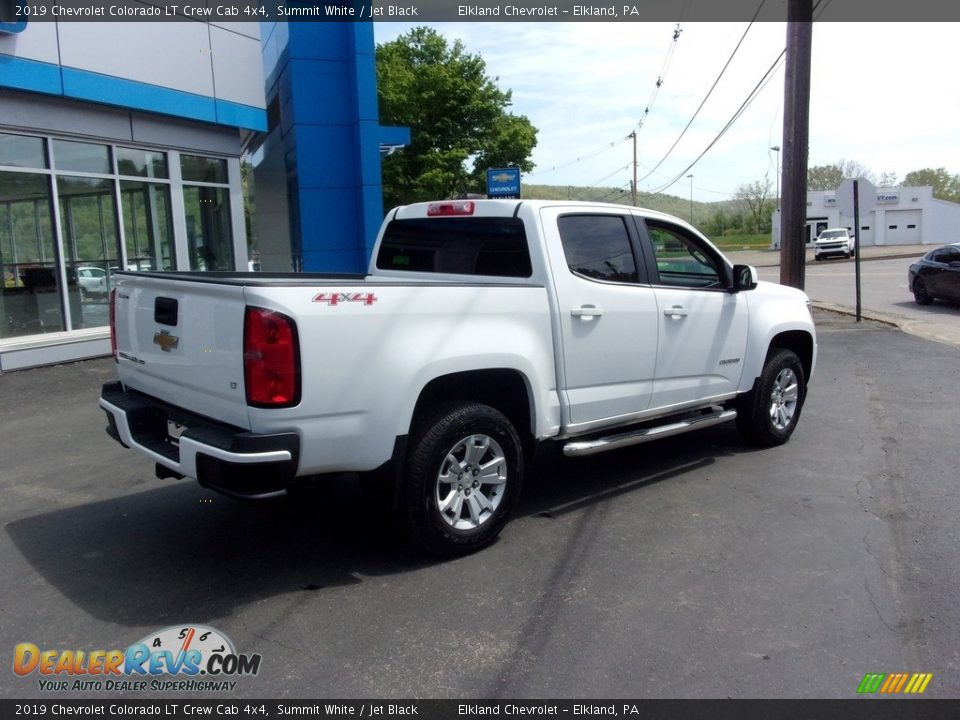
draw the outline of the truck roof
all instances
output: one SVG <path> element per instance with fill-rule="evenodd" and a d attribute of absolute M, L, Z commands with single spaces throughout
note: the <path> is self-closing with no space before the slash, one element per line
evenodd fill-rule
<path fill-rule="evenodd" d="M 428 216 L 430 207 L 442 204 L 472 203 L 472 211 L 461 214 L 482 217 L 510 216 L 518 214 L 522 205 L 536 210 L 547 207 L 569 207 L 595 210 L 603 208 L 620 211 L 627 209 L 637 210 L 646 217 L 685 223 L 681 218 L 657 210 L 614 203 L 572 200 L 520 199 L 468 199 L 462 199 L 421 202 L 398 207 L 394 211 L 390 219 L 418 218 Z"/>

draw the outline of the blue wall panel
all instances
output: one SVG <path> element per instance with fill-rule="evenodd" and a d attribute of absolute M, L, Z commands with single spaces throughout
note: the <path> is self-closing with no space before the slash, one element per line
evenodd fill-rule
<path fill-rule="evenodd" d="M 360 176 L 357 160 L 357 137 L 354 127 L 337 125 L 308 126 L 296 127 L 297 159 L 297 173 L 301 188 L 329 188 L 333 189 L 354 188 L 359 184 Z"/>
<path fill-rule="evenodd" d="M 63 91 L 63 84 L 59 66 L 37 61 L 16 58 L 6 55 L 0 55 L 0 77 L 2 86 L 15 89 L 60 95 Z"/>
<path fill-rule="evenodd" d="M 172 108 L 176 108 L 176 114 L 181 117 L 210 122 L 216 122 L 216 108 L 214 98 L 183 92 L 90 72 L 64 67 L 62 69 L 64 95 L 70 97 L 107 104 L 121 104 L 126 107 L 168 114 Z"/>
<path fill-rule="evenodd" d="M 281 136 L 288 177 L 293 179 L 289 194 L 291 225 L 304 271 L 363 271 L 383 217 L 379 144 L 382 132 L 378 122 L 375 62 L 375 45 L 372 25 L 368 22 L 344 23 L 288 23 L 283 32 L 273 23 L 262 24 L 264 69 L 268 100 L 279 99 L 280 127 L 270 129 Z"/>

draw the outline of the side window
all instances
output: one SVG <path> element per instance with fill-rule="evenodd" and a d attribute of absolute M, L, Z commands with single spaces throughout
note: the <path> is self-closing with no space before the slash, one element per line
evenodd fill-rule
<path fill-rule="evenodd" d="M 679 228 L 647 220 L 647 227 L 659 276 L 660 284 L 679 287 L 702 288 L 718 287 L 722 285 L 722 276 L 719 260 L 707 252 L 691 237 Z"/>
<path fill-rule="evenodd" d="M 568 215 L 558 218 L 559 231 L 567 265 L 573 273 L 591 279 L 611 282 L 638 283 L 637 269 L 624 216 L 617 215 Z"/>
<path fill-rule="evenodd" d="M 960 251 L 953 248 L 945 248 L 936 252 L 932 261 L 946 264 L 951 262 L 960 260 Z"/>

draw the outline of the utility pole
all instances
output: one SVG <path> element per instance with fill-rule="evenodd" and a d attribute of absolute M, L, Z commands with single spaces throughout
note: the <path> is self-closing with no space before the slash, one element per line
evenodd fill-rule
<path fill-rule="evenodd" d="M 628 137 L 632 138 L 633 143 L 633 171 L 631 187 L 631 203 L 633 206 L 637 206 L 637 134 L 635 129 Z"/>
<path fill-rule="evenodd" d="M 804 289 L 806 239 L 806 203 L 809 133 L 809 113 L 812 31 L 812 0 L 788 0 L 788 14 L 784 92 L 783 147 L 783 194 L 781 216 L 781 249 L 780 280 L 781 284 Z"/>

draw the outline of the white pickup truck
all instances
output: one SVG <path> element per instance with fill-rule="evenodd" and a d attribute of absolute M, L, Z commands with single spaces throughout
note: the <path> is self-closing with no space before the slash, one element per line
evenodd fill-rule
<path fill-rule="evenodd" d="M 155 461 L 158 477 L 189 477 L 229 495 L 256 498 L 276 496 L 305 481 L 322 483 L 332 474 L 361 473 L 386 481 L 392 509 L 410 538 L 429 551 L 450 555 L 472 551 L 492 541 L 506 523 L 536 449 L 558 443 L 568 457 L 597 453 L 734 420 L 748 442 L 769 446 L 785 442 L 796 427 L 817 356 L 816 334 L 807 298 L 800 290 L 757 281 L 754 268 L 734 265 L 690 225 L 665 214 L 618 205 L 550 201 L 466 200 L 416 204 L 391 210 L 380 231 L 367 275 L 236 273 L 120 273 L 111 298 L 111 334 L 120 382 L 105 384 L 100 401 L 114 439 Z"/>
<path fill-rule="evenodd" d="M 847 228 L 831 228 L 822 230 L 814 242 L 814 256 L 816 261 L 832 256 L 842 256 L 848 259 L 856 253 L 856 238 Z"/>

